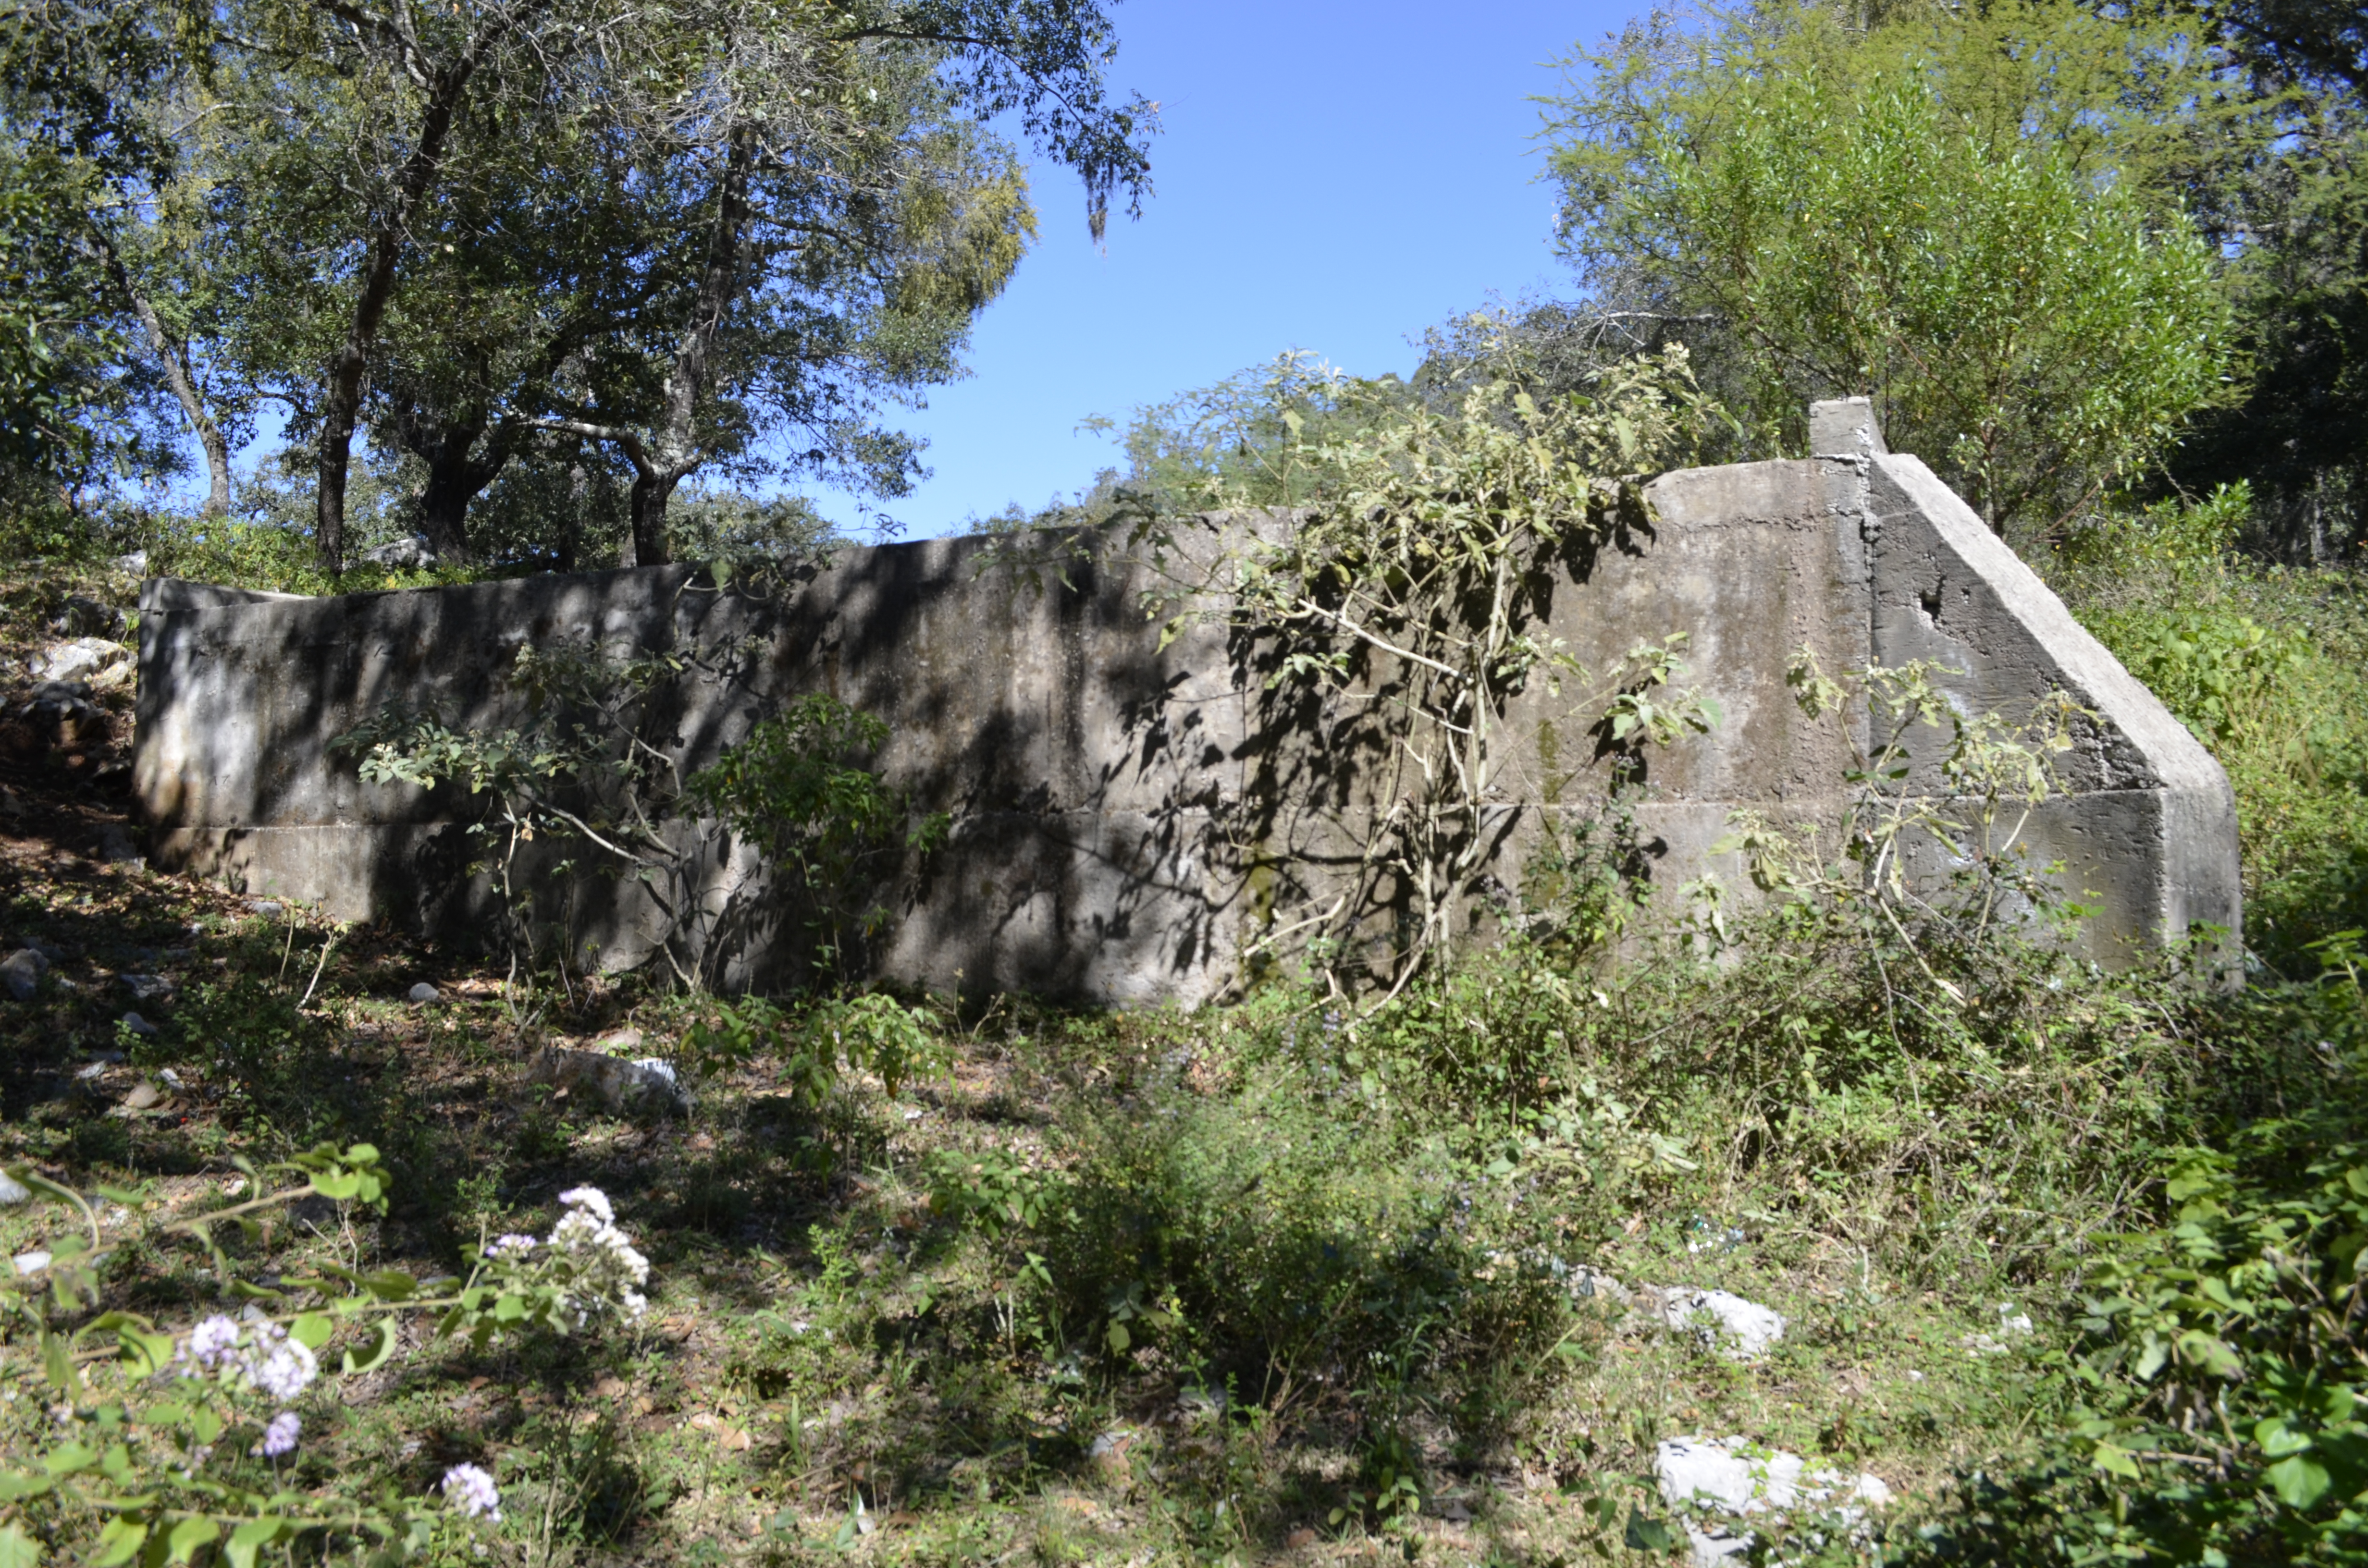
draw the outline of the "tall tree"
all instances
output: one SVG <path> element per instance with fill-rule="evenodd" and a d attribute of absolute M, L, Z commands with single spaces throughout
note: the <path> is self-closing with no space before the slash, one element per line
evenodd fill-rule
<path fill-rule="evenodd" d="M 1133 206 L 1148 191 L 1149 106 L 1110 98 L 1101 82 L 1112 39 L 1099 0 L 697 0 L 555 8 L 545 0 L 487 0 L 431 9 L 347 0 L 245 0 L 212 35 L 240 128 L 219 184 L 220 222 L 238 236 L 253 316 L 241 329 L 241 357 L 318 446 L 317 544 L 324 568 L 343 564 L 343 478 L 355 429 L 367 415 L 427 465 L 423 517 L 448 544 L 463 545 L 469 498 L 549 437 L 602 441 L 633 466 L 635 557 L 664 560 L 666 500 L 683 478 L 709 462 L 760 463 L 760 437 L 803 426 L 792 460 L 849 464 L 892 488 L 912 467 L 910 449 L 864 417 L 871 400 L 953 373 L 966 323 L 1010 274 L 1033 223 L 1016 162 L 983 127 L 1008 112 L 1038 149 L 1082 175 L 1096 233 L 1116 195 Z"/>
<path fill-rule="evenodd" d="M 1668 313 L 1704 316 L 1739 366 L 1709 379 L 1737 387 L 1763 449 L 1794 447 L 1809 398 L 1857 392 L 1876 398 L 1893 439 L 1926 454 L 1974 495 L 1992 521 L 2058 522 L 2159 457 L 2193 411 L 2217 396 L 2227 360 L 2227 320 L 2210 251 L 2181 210 L 2187 187 L 2253 131 L 2247 102 L 2226 91 L 2219 66 L 2170 16 L 2103 18 L 2077 6 L 2026 0 L 1964 12 L 1904 6 L 1872 22 L 1818 8 L 1767 7 L 1716 14 L 1697 30 L 1651 24 L 1577 62 L 1572 88 L 1550 111 L 1569 253 L 1600 294 L 1624 293 Z"/>

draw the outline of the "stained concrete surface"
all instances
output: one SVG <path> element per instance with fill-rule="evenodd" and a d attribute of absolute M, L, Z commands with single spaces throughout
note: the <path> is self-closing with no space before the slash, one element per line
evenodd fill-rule
<path fill-rule="evenodd" d="M 1123 1005 L 1212 998 L 1243 979 L 1241 955 L 1280 923 L 1338 896 L 1372 828 L 1406 785 L 1383 730 L 1355 718 L 1384 666 L 1349 693 L 1266 686 L 1268 651 L 1227 627 L 1222 591 L 1201 592 L 1180 636 L 1160 643 L 1178 575 L 1112 529 L 1035 565 L 978 538 L 850 549 L 788 590 L 759 594 L 681 565 L 313 599 L 153 580 L 143 590 L 134 780 L 156 865 L 224 878 L 247 891 L 484 942 L 500 924 L 480 795 L 365 783 L 329 741 L 392 703 L 470 729 L 518 728 L 530 717 L 510 672 L 522 648 L 671 653 L 686 669 L 653 694 L 641 730 L 687 777 L 790 696 L 824 689 L 888 722 L 877 767 L 916 811 L 951 813 L 949 843 L 881 872 L 880 899 L 898 917 L 871 960 L 882 974 L 940 989 L 1012 989 Z M 1649 754 L 1636 814 L 1660 897 L 1706 871 L 1744 891 L 1743 867 L 1713 849 L 1738 808 L 1793 824 L 1840 821 L 1855 720 L 1809 721 L 1793 702 L 1784 673 L 1805 645 L 1830 672 L 1931 659 L 1961 711 L 2020 713 L 2058 690 L 2089 710 L 2056 796 L 2032 813 L 2016 841 L 2099 909 L 2078 939 L 2107 962 L 2207 922 L 2235 932 L 2239 921 L 2234 801 L 2218 764 L 1918 459 L 1885 452 L 1862 403 L 1817 405 L 1811 459 L 1675 472 L 1651 485 L 1652 522 L 1573 555 L 1539 592 L 1541 627 L 1589 672 L 1610 672 L 1635 644 L 1686 633 L 1686 676 L 1724 710 L 1714 732 Z M 800 942 L 752 855 L 707 824 L 674 823 L 678 880 L 660 901 L 578 846 L 529 846 L 511 871 L 574 951 L 611 966 L 651 960 L 661 942 L 724 985 L 794 980 Z M 1512 704 L 1517 755 L 1491 804 L 1496 885 L 1514 891 L 1548 824 L 1600 812 L 1618 762 L 1590 737 L 1576 681 L 1556 697 L 1539 681 Z M 1206 564 L 1227 540 L 1291 526 L 1269 516 L 1216 519 L 1183 554 Z M 1942 879 L 1948 857 L 1928 844 L 1910 869 Z M 1920 786 L 1942 790 L 1930 746 L 1914 759 Z"/>

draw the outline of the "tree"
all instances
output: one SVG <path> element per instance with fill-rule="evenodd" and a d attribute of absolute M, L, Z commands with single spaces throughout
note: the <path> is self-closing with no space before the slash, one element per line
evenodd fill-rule
<path fill-rule="evenodd" d="M 1956 17 L 1911 10 L 1859 28 L 1824 11 L 1725 14 L 1691 35 L 1661 23 L 1577 62 L 1572 91 L 1553 102 L 1554 173 L 1565 190 L 1564 242 L 1589 281 L 1714 320 L 1737 358 L 1746 420 L 1762 449 L 1798 448 L 1806 402 L 1840 393 L 1873 396 L 1893 442 L 1932 457 L 1992 520 L 2058 524 L 2160 456 L 2193 412 L 2218 395 L 2229 357 L 2229 322 L 2209 250 L 2182 214 L 2182 191 L 2252 132 L 2247 107 L 2167 21 L 2102 19 L 2071 8 L 2020 4 Z"/>
<path fill-rule="evenodd" d="M 215 492 L 222 491 L 227 452 L 193 385 L 190 362 L 146 286 L 142 236 L 175 171 L 174 149 L 156 112 L 171 78 L 172 51 L 153 17 L 129 8 L 93 6 L 75 0 L 22 0 L 0 7 L 0 443 L 17 473 L 76 485 L 95 469 L 154 476 L 176 465 L 159 415 L 167 392 L 188 415 L 214 463 Z"/>
<path fill-rule="evenodd" d="M 366 419 L 426 465 L 421 517 L 448 547 L 466 548 L 466 508 L 513 460 L 576 461 L 569 443 L 599 442 L 632 467 L 634 558 L 664 560 L 666 501 L 683 478 L 712 463 L 765 468 L 761 437 L 803 428 L 789 464 L 850 468 L 893 492 L 914 468 L 912 449 L 869 418 L 874 400 L 954 374 L 968 322 L 1010 275 L 1034 222 L 1016 158 L 984 125 L 1008 111 L 1039 151 L 1081 173 L 1096 233 L 1119 192 L 1132 210 L 1148 191 L 1149 106 L 1108 96 L 1101 76 L 1113 45 L 1099 0 L 678 0 L 653 5 L 496 0 L 430 8 L 320 0 L 240 0 L 215 12 L 208 50 L 229 135 L 219 152 L 215 219 L 235 239 L 239 292 L 252 306 L 232 333 L 250 381 L 281 401 L 319 453 L 315 540 L 326 569 L 343 564 L 343 484 L 354 433 Z"/>
<path fill-rule="evenodd" d="M 2237 0 L 2214 10 L 2231 51 L 2275 115 L 2277 142 L 2228 184 L 2229 283 L 2237 312 L 2239 343 L 2253 371 L 2241 396 L 2208 416 L 2171 469 L 2175 485 L 2197 494 L 2236 480 L 2248 481 L 2256 500 L 2254 543 L 2276 554 L 2315 560 L 2356 548 L 2368 531 L 2368 30 L 2357 7 L 2309 0 Z"/>

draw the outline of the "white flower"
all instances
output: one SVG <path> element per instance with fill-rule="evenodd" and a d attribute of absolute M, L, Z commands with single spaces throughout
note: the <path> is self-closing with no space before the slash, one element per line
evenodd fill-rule
<path fill-rule="evenodd" d="M 614 1214 L 609 1199 L 599 1188 L 585 1186 L 564 1192 L 558 1198 L 562 1205 L 570 1209 L 587 1210 L 596 1216 L 601 1225 L 613 1223 Z"/>
<path fill-rule="evenodd" d="M 514 1255 L 522 1255 L 532 1252 L 542 1244 L 533 1236 L 512 1233 L 498 1237 L 484 1248 L 484 1256 L 490 1259 Z"/>
<path fill-rule="evenodd" d="M 460 1464 L 448 1469 L 441 1481 L 439 1489 L 449 1504 L 469 1517 L 482 1517 L 496 1521 L 500 1520 L 499 1495 L 493 1477 L 480 1467 L 471 1464 Z"/>
<path fill-rule="evenodd" d="M 239 1324 L 228 1316 L 218 1314 L 200 1321 L 180 1348 L 180 1358 L 211 1370 L 223 1362 L 236 1347 L 240 1337 Z"/>
<path fill-rule="evenodd" d="M 292 1401 L 317 1377 L 317 1363 L 313 1352 L 300 1342 L 290 1339 L 275 1324 L 256 1324 L 251 1343 L 244 1358 L 243 1369 L 251 1383 L 283 1402 Z"/>
<path fill-rule="evenodd" d="M 295 1413 L 282 1411 L 267 1426 L 260 1447 L 262 1455 L 275 1458 L 281 1457 L 293 1450 L 297 1444 L 301 1431 L 301 1422 Z"/>

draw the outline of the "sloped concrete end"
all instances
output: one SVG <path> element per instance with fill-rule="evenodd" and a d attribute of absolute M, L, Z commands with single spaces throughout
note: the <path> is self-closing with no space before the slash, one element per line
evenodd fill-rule
<path fill-rule="evenodd" d="M 2061 861 L 2066 893 L 2097 907 L 2080 939 L 2088 955 L 2104 963 L 2127 961 L 2130 947 L 2174 944 L 2200 926 L 2220 928 L 2225 959 L 2241 952 L 2241 887 L 2235 799 L 2226 774 L 2206 748 L 2074 618 L 2044 583 L 1917 457 L 1878 451 L 1868 456 L 1872 644 L 1875 663 L 1896 667 L 1921 658 L 1952 673 L 1937 680 L 1966 717 L 1995 711 L 2017 721 L 2055 692 L 2065 693 L 2090 713 L 2061 770 L 2064 792 L 2033 810 L 2018 840 L 2035 864 Z M 1938 791 L 1941 738 L 1927 733 L 1911 762 L 1911 778 Z"/>

